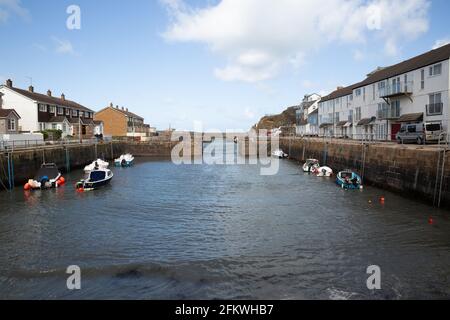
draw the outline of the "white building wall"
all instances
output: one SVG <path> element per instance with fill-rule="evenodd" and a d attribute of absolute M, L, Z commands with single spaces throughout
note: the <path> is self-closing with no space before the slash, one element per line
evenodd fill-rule
<path fill-rule="evenodd" d="M 347 129 L 347 135 L 353 134 L 355 138 L 361 138 L 363 134 L 371 134 L 375 138 L 383 140 L 390 137 L 391 133 L 391 125 L 397 121 L 393 120 L 377 120 L 373 126 L 362 127 L 357 125 L 359 120 L 367 118 L 377 117 L 378 105 L 386 102 L 381 96 L 382 94 L 379 89 L 379 84 L 375 83 L 353 90 L 353 100 L 346 96 L 324 102 L 319 104 L 319 124 L 326 122 L 335 122 L 334 126 L 325 130 L 321 128 L 321 134 L 328 134 L 341 135 L 342 131 L 336 127 L 336 122 L 347 120 L 351 110 L 353 110 L 353 127 Z M 442 70 L 441 75 L 433 76 L 429 75 L 429 66 L 412 71 L 407 73 L 407 84 L 412 86 L 412 92 L 411 99 L 406 96 L 390 99 L 400 101 L 400 115 L 415 113 L 424 113 L 424 121 L 442 121 L 445 130 L 449 130 L 450 126 L 450 60 L 442 61 Z M 441 98 L 443 105 L 443 115 L 428 116 L 426 107 L 429 102 L 429 95 L 434 93 L 441 93 Z M 405 86 L 405 74 L 401 74 L 385 80 L 386 86 L 390 86 L 394 78 L 400 78 L 400 85 Z M 423 90 L 421 87 L 421 72 L 423 69 L 425 73 L 425 85 Z M 357 117 L 357 108 L 361 108 L 361 117 Z M 335 117 L 337 112 L 340 118 Z M 360 94 L 356 93 L 360 90 Z"/>
<path fill-rule="evenodd" d="M 3 106 L 1 106 L 5 109 L 15 109 L 21 118 L 19 121 L 19 129 L 22 131 L 26 131 L 35 132 L 39 131 L 38 118 L 38 111 L 36 102 L 19 94 L 3 85 L 0 88 L 0 92 L 4 95 L 2 96 Z"/>

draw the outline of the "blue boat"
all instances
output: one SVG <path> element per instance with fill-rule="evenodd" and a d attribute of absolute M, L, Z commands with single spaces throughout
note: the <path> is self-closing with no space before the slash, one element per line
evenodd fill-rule
<path fill-rule="evenodd" d="M 79 191 L 88 191 L 98 189 L 98 188 L 103 186 L 109 184 L 109 183 L 113 177 L 113 174 L 111 170 L 107 169 L 99 169 L 95 170 L 92 170 L 89 174 L 87 178 L 80 181 L 76 184 L 76 189 Z"/>
<path fill-rule="evenodd" d="M 336 183 L 344 189 L 362 189 L 362 180 L 360 176 L 354 172 L 350 170 L 346 170 L 339 172 L 337 176 Z"/>

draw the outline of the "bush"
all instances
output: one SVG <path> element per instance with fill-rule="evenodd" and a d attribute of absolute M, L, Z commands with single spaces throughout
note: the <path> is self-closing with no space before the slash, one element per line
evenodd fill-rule
<path fill-rule="evenodd" d="M 52 129 L 41 131 L 42 135 L 43 133 L 44 140 L 51 140 L 53 141 L 60 140 L 62 136 L 62 130 Z"/>

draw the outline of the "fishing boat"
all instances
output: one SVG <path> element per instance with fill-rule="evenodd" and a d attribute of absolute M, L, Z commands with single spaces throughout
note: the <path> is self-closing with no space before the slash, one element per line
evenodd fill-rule
<path fill-rule="evenodd" d="M 133 165 L 134 159 L 133 155 L 132 155 L 128 153 L 122 155 L 118 158 L 114 160 L 114 163 L 116 167 L 128 167 Z"/>
<path fill-rule="evenodd" d="M 317 159 L 307 159 L 304 165 L 303 166 L 303 171 L 306 172 L 313 172 L 314 168 L 318 168 L 320 167 L 319 162 Z"/>
<path fill-rule="evenodd" d="M 76 185 L 76 189 L 79 191 L 89 191 L 97 189 L 105 185 L 109 184 L 112 178 L 113 178 L 113 174 L 111 170 L 107 169 L 95 169 L 97 170 L 92 170 L 88 175 L 86 179 L 83 179 L 79 181 Z"/>
<path fill-rule="evenodd" d="M 278 157 L 279 159 L 283 159 L 288 157 L 288 154 L 285 153 L 280 149 L 273 151 L 272 154 L 273 157 Z"/>
<path fill-rule="evenodd" d="M 37 173 L 34 179 L 30 179 L 24 186 L 24 190 L 39 189 L 45 189 L 56 188 L 64 184 L 65 180 L 58 168 L 55 163 L 43 163 Z"/>
<path fill-rule="evenodd" d="M 312 169 L 312 173 L 314 174 L 318 177 L 330 177 L 333 175 L 333 171 L 330 167 L 324 166 L 322 167 L 313 167 Z"/>
<path fill-rule="evenodd" d="M 109 163 L 101 159 L 97 159 L 90 164 L 86 166 L 85 165 L 84 171 L 87 173 L 91 172 L 92 170 L 101 169 L 106 169 L 109 167 Z"/>
<path fill-rule="evenodd" d="M 337 177 L 336 182 L 339 185 L 344 189 L 362 189 L 362 181 L 360 176 L 354 172 L 350 170 L 347 169 L 338 173 Z"/>

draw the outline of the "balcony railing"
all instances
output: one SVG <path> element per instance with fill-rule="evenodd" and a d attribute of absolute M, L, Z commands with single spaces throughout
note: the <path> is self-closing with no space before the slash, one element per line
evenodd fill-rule
<path fill-rule="evenodd" d="M 443 111 L 443 103 L 433 103 L 435 104 L 430 104 L 426 105 L 426 109 L 428 117 L 429 116 L 438 115 L 442 115 Z"/>
<path fill-rule="evenodd" d="M 387 106 L 389 107 L 384 107 L 380 110 L 378 110 L 377 115 L 377 119 L 381 120 L 398 119 L 400 116 L 400 110 L 399 106 Z"/>
<path fill-rule="evenodd" d="M 405 82 L 399 81 L 394 84 L 390 84 L 383 88 L 379 88 L 379 96 L 383 98 L 390 97 L 394 96 L 407 95 L 411 94 L 413 91 L 413 82 L 411 81 Z"/>

